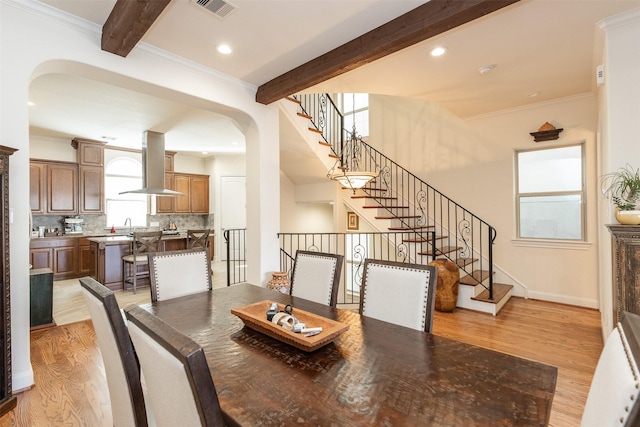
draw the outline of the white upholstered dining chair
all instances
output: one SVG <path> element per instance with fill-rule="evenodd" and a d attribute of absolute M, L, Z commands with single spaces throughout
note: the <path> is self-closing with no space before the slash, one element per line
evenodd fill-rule
<path fill-rule="evenodd" d="M 306 299 L 323 304 L 335 307 L 337 302 L 338 291 L 344 256 L 335 254 L 309 251 L 298 250 L 296 254 L 291 284 L 290 293 L 292 296 Z"/>
<path fill-rule="evenodd" d="M 138 364 L 126 325 L 113 292 L 95 280 L 89 277 L 80 278 L 82 293 L 88 307 L 98 342 L 104 365 L 111 404 L 113 426 L 147 426 L 148 422 Z"/>
<path fill-rule="evenodd" d="M 640 316 L 625 311 L 622 319 L 608 337 L 597 364 L 593 379 L 590 387 L 580 427 L 598 427 L 609 426 L 634 427 L 640 425 L 640 406 L 638 402 L 640 395 L 640 374 L 638 368 L 640 361 Z"/>
<path fill-rule="evenodd" d="M 360 295 L 360 314 L 413 329 L 431 332 L 433 319 L 437 270 L 435 266 L 372 259 L 366 258 L 364 265 L 364 270 Z"/>
<path fill-rule="evenodd" d="M 188 337 L 137 305 L 130 305 L 125 310 L 130 335 L 140 362 L 141 370 L 145 378 L 148 389 L 147 400 L 155 416 L 157 425 L 170 427 L 181 426 L 225 426 L 217 395 L 203 349 Z"/>
<path fill-rule="evenodd" d="M 149 254 L 149 263 L 151 287 L 151 301 L 159 301 L 211 290 L 212 284 L 210 270 L 210 263 L 206 248 L 196 248 L 183 250 L 161 252 Z"/>

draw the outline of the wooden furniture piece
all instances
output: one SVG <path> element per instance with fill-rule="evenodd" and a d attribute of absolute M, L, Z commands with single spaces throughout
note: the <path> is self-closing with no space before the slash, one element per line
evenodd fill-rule
<path fill-rule="evenodd" d="M 612 224 L 607 226 L 612 236 L 613 268 L 613 314 L 614 324 L 621 321 L 623 312 L 628 311 L 640 315 L 640 225 L 630 225 Z"/>
<path fill-rule="evenodd" d="M 225 426 L 216 391 L 203 350 L 197 343 L 138 306 L 131 305 L 125 311 L 128 321 L 128 327 L 148 388 L 148 400 L 158 426 L 172 427 L 177 426 Z"/>
<path fill-rule="evenodd" d="M 10 252 L 10 232 L 9 195 L 9 156 L 18 150 L 5 146 L 0 146 L 0 234 L 2 238 L 0 248 L 0 310 L 1 314 L 0 319 L 0 417 L 16 407 L 16 398 L 12 393 L 11 329 Z"/>
<path fill-rule="evenodd" d="M 460 280 L 460 269 L 457 264 L 447 259 L 441 258 L 429 262 L 429 265 L 435 266 L 437 270 L 437 278 L 435 302 L 434 310 L 445 312 L 450 312 L 456 309 L 459 290 Z"/>
<path fill-rule="evenodd" d="M 33 214 L 64 215 L 78 214 L 78 166 L 76 163 L 62 162 L 53 162 L 41 160 L 30 160 L 30 205 Z"/>
<path fill-rule="evenodd" d="M 437 270 L 435 266 L 370 259 L 366 258 L 364 265 L 364 270 L 360 295 L 360 314 L 410 328 L 431 332 L 432 328 L 437 275 Z"/>
<path fill-rule="evenodd" d="M 56 325 L 53 318 L 53 271 L 49 268 L 30 269 L 30 324 L 31 330 L 54 326 Z"/>
<path fill-rule="evenodd" d="M 199 247 L 207 249 L 208 258 L 211 262 L 213 259 L 213 238 L 211 234 L 211 229 L 187 229 L 187 241 L 186 248 L 197 248 Z M 211 275 L 214 272 L 210 269 Z"/>
<path fill-rule="evenodd" d="M 147 417 L 143 392 L 138 364 L 131 340 L 116 299 L 112 291 L 108 289 L 90 277 L 85 277 L 80 279 L 84 299 L 88 307 L 102 356 L 110 398 L 114 426 L 147 426 Z"/>
<path fill-rule="evenodd" d="M 270 425 L 373 425 L 422 426 L 443 423 L 454 426 L 468 425 L 470 420 L 482 426 L 512 425 L 545 426 L 548 422 L 558 370 L 547 365 L 366 317 L 349 310 L 339 309 L 244 283 L 212 290 L 204 295 L 194 295 L 147 304 L 143 307 L 203 347 L 214 383 L 218 385 L 220 405 L 227 425 L 256 425 L 268 419 Z M 350 325 L 349 329 L 329 344 L 311 353 L 304 352 L 247 327 L 230 310 L 264 300 L 271 300 L 280 304 L 294 303 L 296 308 Z"/>
<path fill-rule="evenodd" d="M 175 172 L 173 175 L 174 179 L 174 190 L 184 193 L 186 196 L 176 196 L 174 201 L 175 213 L 209 214 L 209 175 L 199 175 L 179 173 Z"/>
<path fill-rule="evenodd" d="M 208 255 L 205 248 L 196 248 L 177 251 L 150 253 L 148 256 L 149 264 L 151 291 L 151 301 L 159 301 L 211 290 L 212 285 Z"/>
<path fill-rule="evenodd" d="M 619 426 L 640 426 L 640 406 L 637 401 L 640 396 L 640 375 L 639 371 L 640 359 L 640 316 L 629 312 L 624 312 L 622 319 L 608 337 L 598 362 L 589 391 L 582 418 L 581 427 Z"/>
<path fill-rule="evenodd" d="M 104 213 L 104 150 L 105 142 L 85 139 L 81 138 L 74 138 L 71 144 L 77 151 L 78 175 L 78 212 L 81 214 L 100 214 Z"/>
<path fill-rule="evenodd" d="M 290 294 L 295 297 L 303 298 L 335 307 L 337 302 L 338 290 L 344 257 L 341 255 L 326 253 L 297 250 L 295 259 L 290 290 Z"/>
<path fill-rule="evenodd" d="M 133 292 L 135 295 L 137 288 L 137 283 L 138 279 L 149 278 L 150 274 L 148 267 L 148 254 L 160 251 L 160 245 L 162 237 L 162 231 L 153 231 L 149 232 L 134 232 L 133 237 L 131 254 L 122 256 L 122 268 L 123 274 L 122 285 L 122 289 L 126 291 L 126 284 L 130 282 L 133 286 Z"/>

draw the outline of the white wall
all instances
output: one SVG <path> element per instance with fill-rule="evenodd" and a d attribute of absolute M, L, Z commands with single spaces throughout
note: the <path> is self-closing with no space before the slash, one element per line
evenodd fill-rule
<path fill-rule="evenodd" d="M 72 147 L 71 140 L 62 138 L 54 138 L 35 135 L 30 135 L 30 157 L 35 159 L 52 160 L 70 162 L 77 162 L 77 150 Z"/>
<path fill-rule="evenodd" d="M 67 16 L 42 3 L 30 0 L 0 0 L 0 36 L 2 40 L 0 86 L 0 144 L 19 149 L 10 159 L 10 205 L 14 212 L 14 220 L 10 228 L 11 270 L 12 344 L 13 390 L 20 390 L 33 384 L 33 373 L 30 367 L 28 266 L 29 246 L 29 204 L 26 195 L 29 191 L 29 116 L 27 104 L 30 82 L 40 75 L 52 72 L 75 74 L 114 84 L 121 84 L 138 91 L 157 95 L 158 88 L 163 88 L 161 96 L 216 112 L 221 108 L 234 120 L 245 135 L 247 147 L 247 179 L 249 191 L 247 202 L 248 252 L 248 281 L 257 284 L 267 284 L 268 272 L 277 270 L 279 265 L 277 233 L 279 226 L 279 202 L 273 207 L 274 200 L 279 200 L 278 130 L 278 105 L 264 106 L 255 102 L 256 87 L 150 47 L 141 42 L 126 59 L 100 50 L 101 26 Z"/>
<path fill-rule="evenodd" d="M 280 184 L 281 192 L 280 207 L 280 231 L 284 233 L 319 233 L 334 232 L 333 211 L 333 198 L 335 194 L 334 183 L 329 181 L 330 189 L 323 184 L 311 186 L 307 185 L 296 186 L 281 172 Z"/>
<path fill-rule="evenodd" d="M 605 84 L 598 89 L 599 100 L 600 130 L 601 143 L 599 165 L 602 175 L 629 164 L 636 168 L 640 167 L 640 10 L 604 20 L 601 26 L 604 32 L 604 41 L 602 54 L 605 74 Z M 608 334 L 617 320 L 613 318 L 611 248 L 611 236 L 604 224 L 615 223 L 612 204 L 605 200 L 601 199 L 599 227 L 601 268 L 599 277 L 602 306 L 601 313 L 604 337 Z"/>
<path fill-rule="evenodd" d="M 496 228 L 497 238 L 494 247 L 494 261 L 496 269 L 515 280 L 516 286 L 514 292 L 518 295 L 589 307 L 598 307 L 597 254 L 596 132 L 597 116 L 596 98 L 591 94 L 465 120 L 459 118 L 436 104 L 420 100 L 373 95 L 370 98 L 370 144 L 395 161 Z M 588 222 L 586 244 L 529 246 L 515 240 L 514 153 L 516 149 L 561 145 L 586 141 L 587 153 Z M 546 120 L 563 130 L 559 140 L 535 144 L 529 133 L 537 130 Z"/>

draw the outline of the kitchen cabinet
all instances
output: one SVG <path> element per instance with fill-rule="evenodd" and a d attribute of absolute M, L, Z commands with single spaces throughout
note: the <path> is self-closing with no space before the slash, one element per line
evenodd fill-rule
<path fill-rule="evenodd" d="M 196 175 L 190 174 L 174 173 L 174 189 L 185 194 L 185 196 L 175 196 L 175 213 L 209 214 L 209 175 Z"/>
<path fill-rule="evenodd" d="M 78 187 L 79 185 L 78 202 L 79 208 L 77 213 L 84 214 L 100 214 L 104 213 L 104 150 L 105 142 L 76 138 L 72 141 L 72 145 L 77 151 L 78 175 Z"/>
<path fill-rule="evenodd" d="M 33 214 L 44 214 L 67 215 L 78 214 L 78 209 L 77 197 L 78 193 L 78 167 L 76 163 L 58 162 L 52 162 L 36 160 L 30 161 L 30 201 Z"/>
<path fill-rule="evenodd" d="M 90 276 L 94 277 L 95 273 L 94 269 L 95 265 L 94 254 L 91 247 L 90 243 L 88 239 L 83 237 L 84 238 L 78 238 L 78 262 L 77 267 L 78 269 L 77 273 L 79 277 Z"/>
<path fill-rule="evenodd" d="M 52 269 L 54 280 L 59 280 L 80 277 L 79 262 L 79 254 L 78 237 L 53 237 L 51 238 L 35 238 L 30 240 L 30 262 L 34 269 L 48 268 Z"/>
<path fill-rule="evenodd" d="M 160 214 L 169 213 L 175 213 L 175 201 L 176 197 L 172 196 L 156 196 L 156 213 Z M 165 189 L 175 190 L 174 178 L 174 174 L 165 172 Z"/>

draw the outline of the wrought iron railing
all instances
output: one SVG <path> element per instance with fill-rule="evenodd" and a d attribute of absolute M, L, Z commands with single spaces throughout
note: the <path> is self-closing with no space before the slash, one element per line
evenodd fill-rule
<path fill-rule="evenodd" d="M 345 233 L 279 233 L 280 249 L 280 269 L 284 272 L 288 272 L 290 279 L 293 268 L 296 250 L 306 250 L 344 255 L 345 259 L 341 276 L 338 304 L 357 304 L 359 300 L 359 295 L 362 279 L 364 260 L 370 258 L 414 263 L 416 259 L 422 258 L 421 252 L 425 251 L 427 245 L 431 246 L 432 251 L 435 246 L 435 240 L 431 238 L 428 242 L 416 243 L 417 233 L 412 231 L 408 232 Z M 432 237 L 435 232 L 428 232 Z"/>
<path fill-rule="evenodd" d="M 234 284 L 246 282 L 246 229 L 230 229 L 224 230 L 223 235 L 226 248 L 226 260 L 227 282 L 227 287 Z"/>
<path fill-rule="evenodd" d="M 350 139 L 351 131 L 344 129 L 342 116 L 328 94 L 306 94 L 295 96 L 303 112 L 312 117 L 311 122 L 322 132 L 322 136 L 343 165 L 353 164 L 352 157 L 357 154 L 357 164 L 361 171 L 370 171 L 379 172 L 379 178 L 361 190 L 368 196 L 388 212 L 393 228 L 412 229 L 419 233 L 419 239 L 430 239 L 429 234 L 433 231 L 438 242 L 435 254 L 430 255 L 445 257 L 454 262 L 467 274 L 472 282 L 483 286 L 489 291 L 489 298 L 493 299 L 493 255 L 492 248 L 496 238 L 495 228 L 415 175 L 360 139 L 354 141 Z M 342 128 L 340 133 L 330 127 L 338 125 Z"/>

